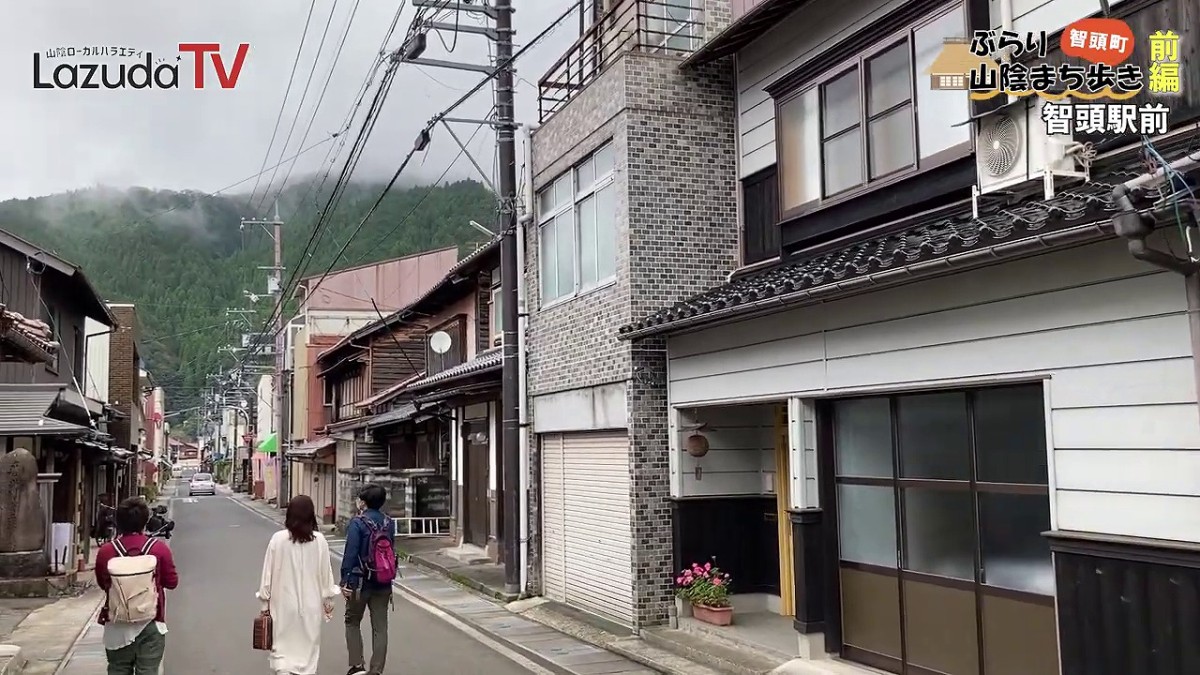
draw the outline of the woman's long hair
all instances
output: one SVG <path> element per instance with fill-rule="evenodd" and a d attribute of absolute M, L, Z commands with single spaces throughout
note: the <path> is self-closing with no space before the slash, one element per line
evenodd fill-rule
<path fill-rule="evenodd" d="M 289 531 L 291 540 L 297 543 L 307 543 L 314 540 L 314 533 L 318 527 L 318 522 L 315 516 L 315 510 L 313 502 L 308 495 L 299 495 L 289 500 L 285 514 L 285 527 Z"/>

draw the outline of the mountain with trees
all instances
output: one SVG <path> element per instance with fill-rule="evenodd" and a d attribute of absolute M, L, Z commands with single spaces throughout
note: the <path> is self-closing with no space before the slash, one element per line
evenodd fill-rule
<path fill-rule="evenodd" d="M 237 342 L 242 332 L 253 332 L 263 325 L 274 306 L 267 294 L 267 269 L 273 258 L 272 240 L 260 226 L 242 225 L 242 217 L 267 217 L 269 204 L 256 213 L 248 195 L 211 195 L 194 191 L 94 188 L 41 197 L 0 202 L 0 227 L 41 246 L 82 267 L 106 301 L 136 304 L 141 325 L 141 349 L 147 370 L 166 391 L 169 411 L 185 410 L 199 405 L 207 374 L 234 363 L 234 357 L 219 348 Z M 391 189 L 372 215 L 363 221 L 384 186 L 367 183 L 348 184 L 315 245 L 300 259 L 329 196 L 310 180 L 294 183 L 279 196 L 279 211 L 283 221 L 284 283 L 301 267 L 301 277 L 324 274 L 332 264 L 334 270 L 458 244 L 461 255 L 486 237 L 468 222 L 493 223 L 496 197 L 485 185 L 471 180 Z M 227 308 L 255 309 L 253 331 L 233 324 Z M 253 304 L 246 298 L 246 291 L 263 297 Z"/>

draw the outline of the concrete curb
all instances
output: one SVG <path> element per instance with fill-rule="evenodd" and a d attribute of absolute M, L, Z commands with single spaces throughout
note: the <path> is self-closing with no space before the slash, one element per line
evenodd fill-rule
<path fill-rule="evenodd" d="M 401 550 L 399 543 L 396 550 L 402 561 L 406 562 L 417 568 L 430 573 L 438 574 L 459 585 L 470 589 L 497 601 L 505 603 L 520 599 L 519 594 L 508 594 L 490 587 L 485 584 L 453 571 L 449 568 L 427 559 L 418 554 L 414 554 Z"/>

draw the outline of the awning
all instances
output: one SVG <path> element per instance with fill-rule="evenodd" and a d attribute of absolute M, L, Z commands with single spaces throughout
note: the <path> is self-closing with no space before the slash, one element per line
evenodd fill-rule
<path fill-rule="evenodd" d="M 470 360 L 466 362 L 436 373 L 412 383 L 408 387 L 409 391 L 427 390 L 435 385 L 452 383 L 479 375 L 499 372 L 502 365 L 502 347 L 496 347 L 480 353 Z"/>
<path fill-rule="evenodd" d="M 309 459 L 318 457 L 327 454 L 330 449 L 335 447 L 336 443 L 336 439 L 329 437 L 320 437 L 316 439 L 302 443 L 286 451 L 285 456 L 291 459 Z"/>
<path fill-rule="evenodd" d="M 274 432 L 265 437 L 257 446 L 257 451 L 267 454 L 273 455 L 278 452 L 278 434 Z"/>
<path fill-rule="evenodd" d="M 737 52 L 772 28 L 794 11 L 810 0 L 762 0 L 760 3 L 735 20 L 731 24 L 686 58 L 682 65 L 688 67 L 710 62 Z"/>
<path fill-rule="evenodd" d="M 65 385 L 57 384 L 21 384 L 19 385 L 0 385 L 0 436 L 42 436 L 85 435 L 92 431 L 89 427 L 65 421 L 49 416 L 57 405 Z"/>

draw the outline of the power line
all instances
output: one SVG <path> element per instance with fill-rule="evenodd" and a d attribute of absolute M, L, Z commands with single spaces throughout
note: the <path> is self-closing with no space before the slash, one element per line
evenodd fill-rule
<path fill-rule="evenodd" d="M 350 13 L 321 91 L 299 145 L 303 146 L 309 136 L 330 84 L 337 66 L 359 6 L 361 0 L 356 0 Z M 289 167 L 279 191 L 281 194 L 297 164 L 294 160 Z"/>
<path fill-rule="evenodd" d="M 294 60 L 283 100 L 280 107 L 269 144 L 264 156 L 263 165 L 258 175 L 261 176 L 265 171 L 282 118 L 286 105 L 307 34 L 308 29 L 315 6 L 316 0 L 311 0 L 300 42 Z M 251 202 L 259 184 L 257 179 L 248 199 L 247 206 Z"/>
<path fill-rule="evenodd" d="M 573 14 L 580 1 L 576 0 L 561 14 L 530 41 L 501 63 L 497 64 L 491 73 L 487 75 L 452 104 L 431 118 L 419 135 L 428 137 L 433 127 L 495 78 L 508 66 L 548 36 L 563 21 Z M 415 144 L 402 161 L 400 166 L 371 208 L 335 257 L 333 262 L 318 281 L 314 288 L 331 272 L 334 265 L 375 210 L 415 155 L 427 147 L 427 142 Z M 265 336 L 267 326 L 273 321 L 275 312 L 281 312 L 285 300 L 294 289 L 292 281 L 297 280 L 298 275 L 293 275 L 293 279 L 281 291 L 275 309 L 258 332 Z M 256 347 L 248 350 L 239 362 L 240 369 L 261 347 Z M 394 68 L 390 67 L 388 73 L 394 75 Z M 260 344 L 267 341 L 260 339 Z"/>
<path fill-rule="evenodd" d="M 284 155 L 296 128 L 303 110 L 303 106 L 310 88 L 336 9 L 337 3 L 333 2 L 322 33 L 306 82 L 296 109 L 296 113 L 280 151 L 280 157 Z M 278 171 L 278 166 L 273 172 L 258 205 L 260 209 L 266 201 Z M 319 108 L 319 103 L 313 112 L 314 118 Z M 281 193 L 284 186 L 280 185 L 279 193 Z M 304 139 L 299 144 L 303 145 Z"/>

